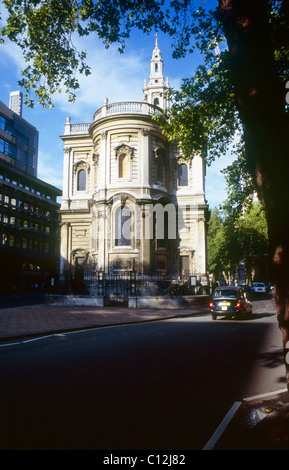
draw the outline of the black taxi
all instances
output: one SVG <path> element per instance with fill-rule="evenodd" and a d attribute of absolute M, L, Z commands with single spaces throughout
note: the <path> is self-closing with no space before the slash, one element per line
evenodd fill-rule
<path fill-rule="evenodd" d="M 242 287 L 236 286 L 227 286 L 225 287 L 218 287 L 214 290 L 210 304 L 210 309 L 213 320 L 216 320 L 217 316 L 225 316 L 238 317 L 238 319 L 244 319 L 252 316 L 252 303 L 248 300 L 245 292 Z"/>

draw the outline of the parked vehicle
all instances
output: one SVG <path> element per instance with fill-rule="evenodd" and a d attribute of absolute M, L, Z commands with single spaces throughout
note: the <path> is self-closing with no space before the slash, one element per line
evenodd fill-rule
<path fill-rule="evenodd" d="M 253 292 L 258 293 L 266 293 L 266 287 L 265 283 L 259 282 L 253 282 L 252 284 L 252 288 Z"/>
<path fill-rule="evenodd" d="M 237 317 L 241 319 L 247 318 L 251 317 L 252 313 L 252 304 L 247 298 L 245 291 L 240 287 L 236 286 L 229 286 L 227 287 L 219 287 L 214 290 L 210 307 L 212 318 L 214 320 L 216 320 L 217 316 L 226 316 Z"/>

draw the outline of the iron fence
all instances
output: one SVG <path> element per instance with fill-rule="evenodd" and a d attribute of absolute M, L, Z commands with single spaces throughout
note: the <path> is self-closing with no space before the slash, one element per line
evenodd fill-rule
<path fill-rule="evenodd" d="M 119 273 L 85 272 L 80 276 L 59 281 L 57 288 L 59 294 L 90 295 L 103 298 L 106 304 L 127 304 L 129 297 L 150 296 L 171 296 L 188 295 L 209 294 L 209 288 L 198 281 L 196 285 L 192 285 L 188 276 L 166 276 L 159 274 L 144 275 L 131 272 Z"/>

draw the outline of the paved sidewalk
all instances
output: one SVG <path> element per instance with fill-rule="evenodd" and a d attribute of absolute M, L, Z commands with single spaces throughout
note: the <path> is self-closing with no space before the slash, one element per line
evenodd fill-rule
<path fill-rule="evenodd" d="M 140 322 L 153 321 L 177 317 L 185 317 L 197 314 L 210 312 L 209 310 L 200 308 L 176 309 L 134 309 L 122 307 L 95 307 L 51 305 L 42 303 L 38 304 L 8 306 L 0 309 L 0 341 L 5 341 L 12 338 L 57 332 L 69 331 L 78 329 L 89 328 L 119 324 L 136 323 Z"/>

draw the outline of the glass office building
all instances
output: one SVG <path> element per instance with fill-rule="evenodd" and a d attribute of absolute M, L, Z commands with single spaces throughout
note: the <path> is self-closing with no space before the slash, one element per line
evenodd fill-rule
<path fill-rule="evenodd" d="M 59 220 L 58 211 L 60 206 L 56 199 L 62 194 L 61 190 L 37 178 L 38 148 L 39 131 L 32 125 L 22 118 L 22 109 L 21 94 L 10 94 L 10 108 L 0 101 L 0 261 L 0 293 L 21 292 L 25 293 L 32 292 L 49 291 L 55 283 L 59 269 Z"/>

